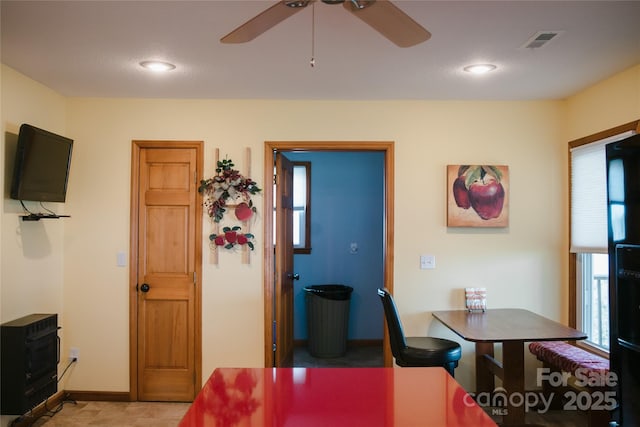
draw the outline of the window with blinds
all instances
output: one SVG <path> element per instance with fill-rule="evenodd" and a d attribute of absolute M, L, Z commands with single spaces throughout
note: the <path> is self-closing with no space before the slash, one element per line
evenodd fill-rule
<path fill-rule="evenodd" d="M 607 186 L 605 145 L 630 136 L 635 132 L 630 131 L 591 143 L 571 148 L 571 214 L 571 252 L 576 254 L 576 317 L 576 326 L 587 334 L 589 343 L 605 351 L 609 349 L 609 326 L 608 269 Z"/>

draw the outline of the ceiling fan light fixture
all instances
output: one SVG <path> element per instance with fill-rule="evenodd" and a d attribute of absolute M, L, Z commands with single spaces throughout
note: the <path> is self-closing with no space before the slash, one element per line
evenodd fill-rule
<path fill-rule="evenodd" d="M 284 4 L 289 7 L 294 8 L 306 7 L 310 1 L 311 0 L 293 0 L 289 1 L 284 1 Z"/>
<path fill-rule="evenodd" d="M 488 73 L 489 72 L 494 70 L 498 67 L 497 66 L 493 64 L 474 64 L 463 67 L 463 70 L 470 73 L 479 75 Z"/>
<path fill-rule="evenodd" d="M 342 3 L 344 8 L 397 46 L 402 48 L 414 46 L 429 39 L 432 35 L 423 27 L 389 0 L 280 0 L 244 23 L 219 40 L 223 43 L 247 43 L 308 6 L 318 1 L 329 4 L 337 4 Z"/>
<path fill-rule="evenodd" d="M 164 72 L 172 70 L 177 67 L 173 64 L 162 61 L 143 61 L 138 64 L 144 68 L 154 72 Z"/>
<path fill-rule="evenodd" d="M 352 5 L 356 9 L 363 9 L 370 6 L 374 3 L 375 3 L 375 0 L 350 0 Z"/>

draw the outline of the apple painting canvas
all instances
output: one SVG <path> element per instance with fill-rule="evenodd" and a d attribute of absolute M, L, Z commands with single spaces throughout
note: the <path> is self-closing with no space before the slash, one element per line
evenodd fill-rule
<path fill-rule="evenodd" d="M 447 165 L 447 226 L 452 227 L 507 227 L 509 218 L 508 199 L 509 181 L 508 166 L 502 165 Z"/>

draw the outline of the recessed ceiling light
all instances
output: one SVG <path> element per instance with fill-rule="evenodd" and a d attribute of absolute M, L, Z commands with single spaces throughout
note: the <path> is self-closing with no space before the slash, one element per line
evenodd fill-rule
<path fill-rule="evenodd" d="M 464 67 L 463 70 L 474 74 L 484 74 L 491 71 L 495 70 L 497 68 L 495 65 L 491 64 L 472 64 L 474 65 L 469 65 Z"/>
<path fill-rule="evenodd" d="M 172 70 L 176 68 L 175 65 L 167 62 L 159 61 L 144 61 L 139 63 L 141 67 L 157 72 L 163 72 Z"/>

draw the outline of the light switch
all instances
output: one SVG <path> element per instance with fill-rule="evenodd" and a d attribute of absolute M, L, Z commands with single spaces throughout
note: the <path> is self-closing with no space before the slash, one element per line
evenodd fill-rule
<path fill-rule="evenodd" d="M 120 267 L 124 267 L 127 265 L 126 254 L 123 252 L 118 252 L 117 255 L 117 266 Z"/>
<path fill-rule="evenodd" d="M 421 255 L 420 258 L 420 268 L 423 269 L 435 269 L 435 256 L 433 255 Z"/>

